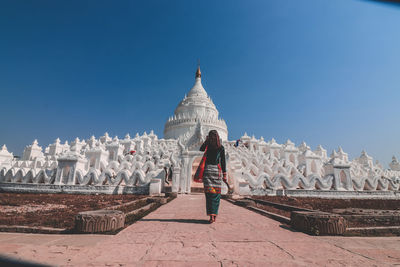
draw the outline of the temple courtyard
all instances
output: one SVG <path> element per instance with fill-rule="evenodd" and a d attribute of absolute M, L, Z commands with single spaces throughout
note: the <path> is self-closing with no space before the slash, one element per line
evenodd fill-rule
<path fill-rule="evenodd" d="M 400 237 L 352 237 L 312 236 L 293 230 L 278 222 L 223 200 L 221 201 L 220 214 L 215 224 L 208 224 L 205 214 L 205 200 L 203 194 L 182 195 L 115 235 L 60 235 L 0 233 L 0 255 L 18 260 L 58 266 L 72 265 L 91 266 L 253 266 L 341 266 L 387 266 L 400 265 Z"/>

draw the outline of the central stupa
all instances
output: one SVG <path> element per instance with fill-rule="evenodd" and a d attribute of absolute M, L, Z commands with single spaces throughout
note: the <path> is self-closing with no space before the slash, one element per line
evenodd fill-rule
<path fill-rule="evenodd" d="M 184 145 L 189 146 L 193 145 L 198 141 L 202 141 L 210 130 L 217 130 L 222 140 L 227 140 L 228 136 L 227 126 L 225 122 L 222 118 L 219 118 L 219 112 L 205 90 L 201 82 L 201 73 L 200 68 L 198 66 L 195 77 L 195 84 L 184 98 L 175 109 L 174 116 L 170 117 L 165 125 L 164 134 L 164 139 L 179 139 Z"/>

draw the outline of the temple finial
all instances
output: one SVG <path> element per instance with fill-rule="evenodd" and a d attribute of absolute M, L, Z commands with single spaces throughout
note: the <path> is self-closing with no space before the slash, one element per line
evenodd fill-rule
<path fill-rule="evenodd" d="M 201 78 L 200 64 L 200 60 L 198 58 L 198 65 L 195 77 L 197 78 Z"/>

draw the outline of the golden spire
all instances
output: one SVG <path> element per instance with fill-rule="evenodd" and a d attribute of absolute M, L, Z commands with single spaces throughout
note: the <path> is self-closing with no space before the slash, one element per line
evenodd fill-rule
<path fill-rule="evenodd" d="M 198 61 L 198 65 L 195 77 L 197 78 L 201 78 L 200 63 L 199 59 Z"/>

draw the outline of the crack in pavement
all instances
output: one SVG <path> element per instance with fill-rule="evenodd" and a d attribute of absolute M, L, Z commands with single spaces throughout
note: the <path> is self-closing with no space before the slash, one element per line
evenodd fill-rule
<path fill-rule="evenodd" d="M 395 257 L 388 255 L 389 258 L 400 260 L 400 258 L 396 257 Z"/>
<path fill-rule="evenodd" d="M 275 243 L 271 241 L 267 240 L 269 241 L 266 241 L 274 245 L 281 250 L 287 254 L 294 260 L 295 258 L 292 254 L 287 251 L 286 250 Z"/>
<path fill-rule="evenodd" d="M 155 246 L 156 242 L 160 240 L 162 237 L 166 235 L 166 231 L 168 227 L 168 225 L 167 224 L 163 224 L 164 227 L 162 228 L 161 233 L 162 233 L 159 237 L 158 239 L 154 240 L 151 244 L 150 248 L 147 249 L 145 253 L 138 261 L 138 262 L 142 263 L 142 262 L 144 259 L 149 253 L 153 248 Z"/>
<path fill-rule="evenodd" d="M 231 265 L 229 266 L 235 265 L 233 266 L 239 267 L 238 263 L 237 263 L 233 260 L 227 259 L 225 257 L 221 262 L 221 266 L 223 266 L 223 265 L 222 261 L 228 261 Z"/>
<path fill-rule="evenodd" d="M 155 242 L 153 242 L 152 244 L 151 242 L 151 247 L 147 249 L 145 253 L 138 261 L 138 262 L 142 262 L 143 259 L 147 256 L 154 246 L 155 244 Z"/>
<path fill-rule="evenodd" d="M 219 243 L 264 243 L 268 241 L 260 240 L 253 240 L 255 241 L 251 240 L 230 240 L 226 241 L 216 241 Z"/>
<path fill-rule="evenodd" d="M 223 266 L 222 260 L 218 257 L 217 253 L 211 252 L 207 253 L 210 254 L 208 255 L 216 259 L 218 263 L 219 263 L 221 267 Z M 212 240 L 211 244 L 216 250 L 217 248 L 217 247 L 213 241 Z"/>
<path fill-rule="evenodd" d="M 220 262 L 220 266 L 222 267 L 223 266 L 222 262 L 219 258 L 219 257 L 216 256 L 218 255 L 213 252 L 209 252 L 208 255 L 215 259 L 219 264 Z"/>
<path fill-rule="evenodd" d="M 355 252 L 340 246 L 336 244 L 332 244 L 336 247 L 342 249 L 351 253 L 365 258 L 371 260 L 378 262 L 376 259 L 372 258 L 371 258 L 360 253 Z"/>

